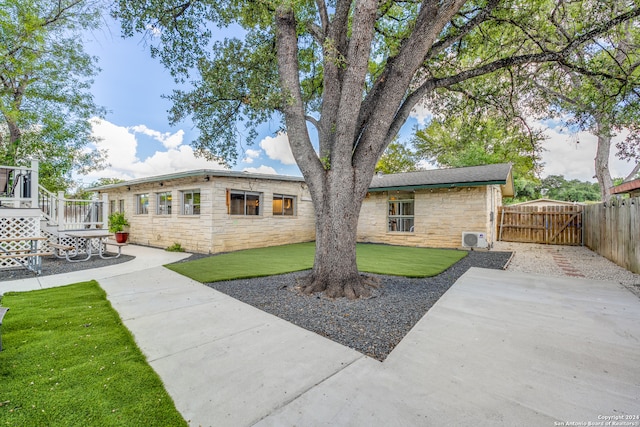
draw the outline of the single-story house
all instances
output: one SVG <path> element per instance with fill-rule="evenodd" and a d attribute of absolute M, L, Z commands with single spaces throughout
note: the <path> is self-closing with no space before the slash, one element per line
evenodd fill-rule
<path fill-rule="evenodd" d="M 372 180 L 369 192 L 362 206 L 358 228 L 358 237 L 359 241 L 403 245 L 446 248 L 460 248 L 462 244 L 462 233 L 469 232 L 482 234 L 490 247 L 496 240 L 496 219 L 498 206 L 502 205 L 502 198 L 515 196 L 511 164 L 495 164 L 492 165 L 432 170 L 386 175 L 376 175 Z"/>
<path fill-rule="evenodd" d="M 158 247 L 167 247 L 177 242 L 189 252 L 214 253 L 308 241 L 315 238 L 315 226 L 313 204 L 306 184 L 301 177 L 282 176 L 220 170 L 197 170 L 132 180 L 90 189 L 108 196 L 110 213 L 117 211 L 125 212 L 130 224 L 130 242 Z M 359 241 L 415 246 L 457 248 L 462 247 L 461 238 L 463 232 L 482 233 L 490 246 L 495 240 L 495 226 L 497 207 L 502 204 L 502 197 L 513 197 L 513 180 L 509 164 L 434 170 L 378 176 L 373 177 L 369 192 L 362 206 L 358 228 Z"/>
<path fill-rule="evenodd" d="M 130 242 L 157 247 L 167 247 L 177 242 L 188 251 L 202 253 L 215 253 L 314 240 L 315 234 L 313 206 L 306 184 L 301 177 L 282 176 L 220 170 L 195 170 L 126 181 L 122 183 L 96 187 L 91 190 L 108 194 L 109 213 L 117 211 L 124 212 L 130 224 Z"/>

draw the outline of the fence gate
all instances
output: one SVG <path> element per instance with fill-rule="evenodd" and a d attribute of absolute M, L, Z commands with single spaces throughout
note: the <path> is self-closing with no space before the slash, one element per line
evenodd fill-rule
<path fill-rule="evenodd" d="M 576 205 L 574 206 L 501 206 L 498 211 L 498 240 L 505 241 L 564 245 L 581 245 L 583 241 L 583 206 Z"/>

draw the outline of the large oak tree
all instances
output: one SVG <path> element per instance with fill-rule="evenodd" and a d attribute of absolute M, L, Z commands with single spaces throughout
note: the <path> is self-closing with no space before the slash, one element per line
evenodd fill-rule
<path fill-rule="evenodd" d="M 640 10 L 634 2 L 617 1 L 495 0 L 356 0 L 266 0 L 260 1 L 216 0 L 119 0 L 115 15 L 122 19 L 125 33 L 148 32 L 151 49 L 180 82 L 192 81 L 193 90 L 173 92 L 172 121 L 191 116 L 202 133 L 194 145 L 198 153 L 211 158 L 236 159 L 238 139 L 253 136 L 245 131 L 279 113 L 293 153 L 311 192 L 316 216 L 316 251 L 314 267 L 304 292 L 325 292 L 326 296 L 356 298 L 369 292 L 357 270 L 355 245 L 359 213 L 378 160 L 418 104 L 439 91 L 491 73 L 537 63 L 556 62 L 570 68 L 576 66 L 577 53 L 593 47 L 595 40 L 621 24 L 637 20 Z M 238 31 L 239 37 L 215 42 L 210 38 L 216 25 Z M 558 8 L 566 9 L 569 19 L 559 22 L 553 17 Z M 507 89 L 509 82 L 496 78 Z"/>

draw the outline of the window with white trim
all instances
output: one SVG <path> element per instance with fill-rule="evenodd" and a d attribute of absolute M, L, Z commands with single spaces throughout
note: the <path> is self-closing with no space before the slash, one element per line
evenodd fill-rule
<path fill-rule="evenodd" d="M 200 215 L 200 203 L 201 197 L 199 189 L 194 189 L 192 190 L 187 190 L 181 191 L 181 201 L 182 199 L 181 214 L 184 215 Z"/>
<path fill-rule="evenodd" d="M 256 216 L 260 215 L 260 208 L 262 193 L 236 190 L 229 190 L 228 195 L 229 213 L 233 215 Z"/>
<path fill-rule="evenodd" d="M 414 197 L 413 193 L 397 193 L 389 196 L 388 205 L 388 231 L 393 232 L 414 232 Z"/>
<path fill-rule="evenodd" d="M 274 216 L 294 216 L 295 214 L 296 197 L 287 195 L 275 194 L 273 196 L 273 202 L 272 211 Z"/>

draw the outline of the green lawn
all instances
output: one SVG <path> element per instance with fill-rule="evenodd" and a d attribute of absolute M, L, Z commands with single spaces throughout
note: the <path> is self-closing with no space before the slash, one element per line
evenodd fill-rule
<path fill-rule="evenodd" d="M 183 263 L 166 265 L 170 269 L 200 282 L 209 282 L 266 276 L 304 270 L 312 268 L 315 249 L 315 242 L 305 243 L 246 250 L 223 254 Z M 357 244 L 357 261 L 359 270 L 363 272 L 410 277 L 429 277 L 439 274 L 466 256 L 466 252 L 453 250 L 409 247 L 369 244 Z"/>
<path fill-rule="evenodd" d="M 175 408 L 160 379 L 151 368 L 108 301 L 104 292 L 94 280 L 63 287 L 20 293 L 6 293 L 2 299 L 2 305 L 11 309 L 4 318 L 2 336 L 4 349 L 0 354 L 0 426 L 186 426 L 187 424 Z"/>

